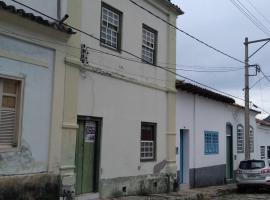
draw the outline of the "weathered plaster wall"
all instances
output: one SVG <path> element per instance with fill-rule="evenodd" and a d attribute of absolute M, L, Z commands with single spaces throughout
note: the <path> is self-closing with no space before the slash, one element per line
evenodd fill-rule
<path fill-rule="evenodd" d="M 60 193 L 59 194 L 60 188 L 60 178 L 58 175 L 48 174 L 35 174 L 37 175 L 32 175 L 5 177 L 0 177 L 0 200 L 19 200 L 23 199 L 28 200 L 34 199 L 47 200 L 55 200 L 59 199 Z"/>
<path fill-rule="evenodd" d="M 168 90 L 174 90 L 174 82 L 175 76 L 168 82 L 168 74 L 163 70 L 142 63 L 126 61 L 121 59 L 89 50 L 88 62 L 91 67 L 99 68 L 98 73 L 89 72 L 82 68 L 81 79 L 79 85 L 79 91 L 78 114 L 103 118 L 101 160 L 101 179 L 107 179 L 121 177 L 126 177 L 151 174 L 155 171 L 160 172 L 166 171 L 166 160 L 174 164 L 175 152 L 174 146 L 175 142 L 174 137 L 170 137 L 169 145 L 165 144 L 168 139 L 167 134 L 174 136 L 175 129 L 174 125 L 175 119 L 174 110 L 175 100 L 174 96 L 168 98 Z M 168 42 L 175 43 L 175 32 L 169 32 L 169 27 L 158 19 L 137 7 L 128 1 L 105 0 L 109 5 L 120 10 L 123 14 L 121 48 L 135 54 L 140 57 L 142 46 L 142 29 L 143 23 L 158 31 L 157 58 L 157 63 L 175 63 L 175 47 Z M 140 162 L 140 142 L 141 122 L 157 122 L 157 160 L 154 162 Z M 99 38 L 100 30 L 101 0 L 90 1 L 82 0 L 82 29 L 91 34 Z M 171 13 L 156 2 L 138 1 L 141 5 L 155 13 L 166 20 L 175 21 L 176 16 L 169 17 Z M 82 34 L 82 43 L 93 48 L 125 57 L 133 58 L 124 52 L 119 53 L 101 46 L 99 42 L 88 37 Z M 172 107 L 173 113 L 167 112 Z M 173 155 L 171 161 L 168 154 Z M 115 165 L 111 166 L 112 161 Z"/>
<path fill-rule="evenodd" d="M 103 118 L 101 150 L 101 177 L 106 179 L 111 178 L 152 174 L 156 165 L 166 159 L 166 114 L 166 92 L 148 88 L 112 78 L 89 72 L 83 72 L 79 83 L 78 114 L 80 115 L 100 117 Z M 157 159 L 153 162 L 140 162 L 140 144 L 141 122 L 153 122 L 157 123 Z"/>
<path fill-rule="evenodd" d="M 14 151 L 7 151 L 0 153 L 0 174 L 4 175 L 11 174 L 19 174 L 41 172 L 47 171 L 48 167 L 48 157 L 49 147 L 51 111 L 52 92 L 54 64 L 54 51 L 46 48 L 28 43 L 6 36 L 0 35 L 0 41 L 1 45 L 0 50 L 1 55 L 0 60 L 0 75 L 8 75 L 23 78 L 24 80 L 24 85 L 22 113 L 22 128 L 20 140 L 22 144 Z M 17 58 L 25 58 L 24 62 L 15 59 Z M 13 55 L 8 58 L 4 56 L 3 51 L 7 55 Z M 37 63 L 42 63 L 42 67 Z"/>
<path fill-rule="evenodd" d="M 143 23 L 158 31 L 157 58 L 157 63 L 169 63 L 167 54 L 168 46 L 168 25 L 141 9 L 137 7 L 128 1 L 109 0 L 105 0 L 106 3 L 123 12 L 121 48 L 134 54 L 141 57 L 142 51 L 142 29 Z M 166 71 L 160 69 L 152 66 L 141 63 L 128 61 L 93 51 L 89 50 L 89 63 L 90 65 L 121 74 L 135 79 L 139 81 L 145 81 L 152 84 L 156 84 L 165 87 L 166 85 Z M 89 0 L 82 0 L 82 29 L 88 33 L 92 33 L 95 37 L 100 38 L 101 0 L 87 1 Z M 93 39 L 86 35 L 82 35 L 82 42 L 88 46 L 96 49 L 137 60 L 140 61 L 140 60 L 124 52 L 118 53 L 101 46 L 99 41 Z M 168 16 L 165 10 L 159 9 L 150 5 L 144 1 L 140 0 L 139 4 L 155 13 L 164 19 L 168 21 Z M 172 60 L 171 63 L 175 63 L 175 60 Z"/>

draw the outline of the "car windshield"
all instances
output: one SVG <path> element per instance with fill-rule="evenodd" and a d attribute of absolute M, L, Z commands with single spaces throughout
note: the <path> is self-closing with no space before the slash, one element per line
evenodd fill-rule
<path fill-rule="evenodd" d="M 247 161 L 241 161 L 239 167 L 239 168 L 244 170 L 255 169 L 261 169 L 265 167 L 265 162 L 262 160 L 251 160 Z"/>

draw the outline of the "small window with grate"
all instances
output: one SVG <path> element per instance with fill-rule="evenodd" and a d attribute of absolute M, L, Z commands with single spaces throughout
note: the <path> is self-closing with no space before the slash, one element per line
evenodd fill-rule
<path fill-rule="evenodd" d="M 261 159 L 265 159 L 265 146 L 260 146 L 260 151 Z"/>
<path fill-rule="evenodd" d="M 5 78 L 0 78 L 0 132 L 0 150 L 3 149 L 15 147 L 18 145 L 18 129 L 20 109 L 21 89 L 21 81 Z"/>
<path fill-rule="evenodd" d="M 140 160 L 143 161 L 154 161 L 156 158 L 156 123 L 141 122 L 141 143 Z"/>
<path fill-rule="evenodd" d="M 254 130 L 252 126 L 250 126 L 250 136 L 249 134 L 250 142 L 250 152 L 253 153 L 254 151 Z"/>
<path fill-rule="evenodd" d="M 244 151 L 244 128 L 240 123 L 237 127 L 237 152 L 239 153 L 243 153 Z"/>
<path fill-rule="evenodd" d="M 157 44 L 157 31 L 145 25 L 143 25 L 142 34 L 142 60 L 147 63 L 152 64 L 156 64 L 156 60 Z"/>
<path fill-rule="evenodd" d="M 120 51 L 121 47 L 120 48 L 121 34 L 121 29 L 122 13 L 116 9 L 108 5 L 109 4 L 102 3 L 101 25 L 100 40 L 102 45 L 116 50 Z"/>

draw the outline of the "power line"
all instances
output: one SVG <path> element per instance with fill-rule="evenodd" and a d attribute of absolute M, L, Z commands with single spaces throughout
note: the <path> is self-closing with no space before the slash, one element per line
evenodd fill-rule
<path fill-rule="evenodd" d="M 262 12 L 261 13 L 257 7 L 255 7 L 255 6 L 250 0 L 246 0 L 254 9 L 260 16 L 262 16 L 265 21 L 270 25 L 270 20 L 266 17 L 265 16 Z"/>
<path fill-rule="evenodd" d="M 223 73 L 239 71 L 244 69 L 242 65 L 242 67 L 228 67 L 224 66 L 220 67 L 208 66 L 200 66 L 196 65 L 196 66 L 191 65 L 177 64 L 171 64 L 169 65 L 178 66 L 182 66 L 179 68 L 175 68 L 165 67 L 163 68 L 171 69 L 175 69 L 181 71 L 193 72 L 204 73 Z M 47 40 L 45 40 L 38 38 L 29 37 L 29 36 L 13 32 L 0 26 L 0 30 L 4 31 L 2 32 L 13 34 L 19 36 L 25 37 L 33 41 L 37 40 L 38 41 L 48 42 L 54 44 L 56 44 L 70 48 L 79 49 L 81 49 L 81 47 L 77 47 L 65 44 L 59 43 L 54 41 L 54 42 Z M 89 49 L 93 52 L 97 53 L 101 53 L 116 57 L 133 62 L 144 64 L 148 65 L 149 64 L 130 58 L 121 56 L 104 51 L 93 48 L 87 47 Z M 211 70 L 199 70 L 189 69 L 191 68 L 211 68 Z M 222 70 L 213 70 L 213 68 L 222 68 L 224 69 Z M 69 52 L 63 51 L 58 49 L 59 51 L 64 53 L 68 53 Z M 74 57 L 80 58 L 75 55 L 73 55 L 69 53 L 69 55 L 76 56 Z M 223 68 L 229 68 L 226 70 Z M 185 67 L 188 68 L 188 69 L 183 68 Z"/>
<path fill-rule="evenodd" d="M 179 74 L 175 72 L 163 67 L 159 65 L 156 65 L 149 63 L 148 64 L 156 67 L 162 69 L 167 72 L 175 75 L 184 79 L 192 82 L 202 86 L 210 89 L 219 93 L 224 94 L 233 98 L 241 100 L 245 102 L 245 99 L 236 96 L 222 91 L 212 87 L 200 82 L 187 77 Z M 40 14 L 59 23 L 62 23 L 62 24 L 75 30 L 92 38 L 98 41 L 100 41 L 100 39 L 84 31 L 72 26 L 65 23 L 60 22 L 62 21 L 56 19 L 41 12 L 31 7 L 19 2 L 15 0 L 10 0 L 12 1 L 23 6 Z M 226 56 L 231 58 L 232 59 L 241 63 L 245 63 L 244 62 L 237 59 L 213 47 L 200 40 L 189 34 L 185 32 L 173 25 L 169 23 L 164 20 L 167 23 L 171 26 L 173 26 L 178 30 L 184 33 L 190 37 L 191 37 L 201 43 Z M 122 51 L 139 59 L 141 60 L 143 59 L 138 56 L 125 50 L 121 49 Z M 112 56 L 116 56 L 117 55 L 112 54 Z M 160 19 L 163 21 L 163 19 L 161 17 Z M 150 11 L 146 10 L 149 12 L 152 12 Z M 261 109 L 261 108 L 257 106 L 257 107 Z M 131 1 L 133 0 L 129 0 Z"/>
<path fill-rule="evenodd" d="M 270 31 L 255 17 L 242 3 L 238 0 L 234 1 L 236 0 L 230 0 L 233 5 L 243 14 L 259 29 L 264 33 L 268 36 Z"/>
<path fill-rule="evenodd" d="M 244 64 L 244 62 L 224 52 L 211 45 L 206 43 L 207 42 L 204 42 L 198 38 L 188 33 L 174 25 L 165 20 L 152 12 L 144 7 L 140 5 L 132 0 L 128 0 L 132 3 L 138 7 L 144 10 L 152 15 L 157 18 L 174 28 L 179 31 L 191 38 L 200 43 L 206 46 L 219 53 L 236 61 L 240 63 Z"/>

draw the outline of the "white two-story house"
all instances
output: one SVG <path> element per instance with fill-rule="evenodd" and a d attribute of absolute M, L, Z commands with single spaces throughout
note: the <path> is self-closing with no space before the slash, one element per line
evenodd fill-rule
<path fill-rule="evenodd" d="M 156 17 L 155 15 L 175 25 L 177 16 L 183 14 L 181 9 L 167 0 L 136 0 L 132 1 L 106 0 L 76 1 L 76 11 L 74 15 L 81 13 L 81 17 L 76 26 L 82 30 L 80 41 L 82 46 L 81 59 L 70 55 L 66 57 L 66 62 L 79 68 L 79 72 L 77 84 L 78 90 L 72 97 L 77 103 L 77 121 L 78 125 L 77 138 L 73 137 L 72 141 L 76 141 L 76 145 L 70 143 L 75 152 L 74 181 L 76 195 L 96 193 L 103 197 L 161 192 L 166 192 L 171 186 L 176 176 L 175 147 L 175 108 L 176 102 L 175 75 L 159 68 L 154 65 L 167 65 L 164 63 L 176 63 L 176 29 Z"/>

